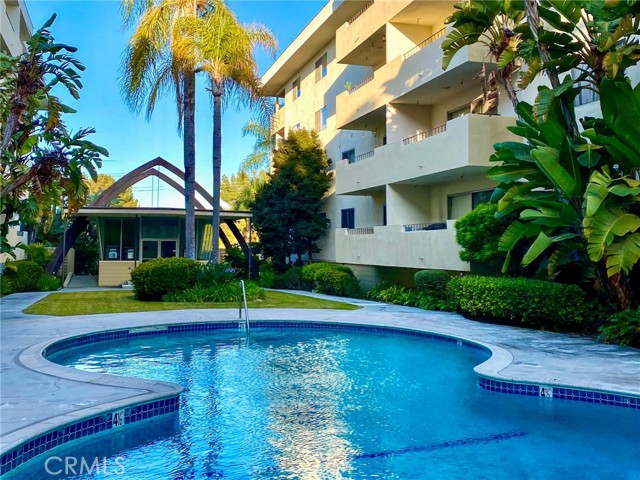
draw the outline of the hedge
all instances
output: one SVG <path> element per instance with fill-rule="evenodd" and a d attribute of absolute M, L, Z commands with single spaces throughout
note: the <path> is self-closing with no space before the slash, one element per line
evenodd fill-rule
<path fill-rule="evenodd" d="M 198 261 L 190 259 L 177 257 L 170 258 L 161 258 L 148 261 L 143 263 L 131 271 L 131 281 L 134 287 L 136 297 L 141 300 L 161 300 L 164 295 L 182 291 L 195 286 L 202 271 L 201 265 Z"/>
<path fill-rule="evenodd" d="M 520 278 L 498 277 L 465 276 L 454 278 L 449 282 L 448 289 L 450 299 L 457 310 L 467 316 L 477 319 L 558 331 L 579 331 L 589 316 L 589 310 L 585 303 L 585 292 L 577 286 L 552 282 Z"/>
<path fill-rule="evenodd" d="M 451 308 L 446 298 L 438 297 L 430 294 L 409 289 L 396 285 L 392 285 L 385 283 L 378 285 L 369 291 L 366 296 L 369 299 L 394 304 L 420 308 L 426 310 L 450 311 Z"/>
<path fill-rule="evenodd" d="M 450 277 L 446 271 L 440 270 L 422 270 L 414 273 L 414 281 L 416 286 L 416 290 L 439 298 L 445 298 L 447 293 L 447 284 L 449 283 Z"/>

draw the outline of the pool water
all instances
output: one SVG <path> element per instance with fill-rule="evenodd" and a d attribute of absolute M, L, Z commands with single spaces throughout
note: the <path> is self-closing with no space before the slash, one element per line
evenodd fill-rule
<path fill-rule="evenodd" d="M 113 478 L 144 480 L 171 479 L 520 479 L 590 478 L 599 479 L 640 479 L 640 412 L 631 409 L 490 392 L 478 387 L 473 367 L 489 357 L 486 353 L 466 347 L 404 335 L 329 330 L 253 329 L 249 338 L 239 331 L 192 332 L 112 341 L 66 350 L 50 360 L 87 371 L 171 381 L 185 386 L 179 415 L 143 422 L 62 447 L 46 456 L 99 457 Z M 45 478 L 43 459 L 37 458 L 6 478 Z M 101 474 L 62 474 L 54 478 L 80 479 L 101 478 Z"/>

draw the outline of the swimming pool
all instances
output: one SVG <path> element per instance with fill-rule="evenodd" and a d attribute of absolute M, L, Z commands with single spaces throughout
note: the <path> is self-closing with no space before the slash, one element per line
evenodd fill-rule
<path fill-rule="evenodd" d="M 44 456 L 100 458 L 108 471 L 133 479 L 190 478 L 318 479 L 527 478 L 639 478 L 640 464 L 637 439 L 640 416 L 637 410 L 497 393 L 478 388 L 473 366 L 487 359 L 487 353 L 461 345 L 431 341 L 418 337 L 386 333 L 321 330 L 254 328 L 249 338 L 237 330 L 174 333 L 122 339 L 65 350 L 48 358 L 55 362 L 90 371 L 170 381 L 184 386 L 179 416 L 167 416 L 126 427 L 64 446 Z M 44 478 L 44 459 L 36 458 L 5 478 Z M 95 476 L 59 473 L 55 478 L 100 478 Z"/>

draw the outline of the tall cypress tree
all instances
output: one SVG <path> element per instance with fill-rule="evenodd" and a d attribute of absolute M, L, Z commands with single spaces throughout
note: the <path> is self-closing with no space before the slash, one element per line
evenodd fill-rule
<path fill-rule="evenodd" d="M 329 222 L 321 212 L 323 198 L 329 189 L 331 182 L 329 163 L 316 132 L 302 129 L 289 132 L 287 139 L 280 141 L 273 157 L 273 168 L 269 176 L 269 181 L 259 189 L 252 206 L 254 223 L 258 232 L 264 254 L 273 259 L 274 263 L 281 265 L 285 263 L 285 259 L 292 254 L 297 254 L 299 259 L 305 252 L 311 255 L 319 251 L 317 241 L 327 228 Z"/>

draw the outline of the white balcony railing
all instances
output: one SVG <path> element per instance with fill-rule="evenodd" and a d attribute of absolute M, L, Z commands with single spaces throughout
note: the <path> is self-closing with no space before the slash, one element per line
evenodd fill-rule
<path fill-rule="evenodd" d="M 415 54 L 428 45 L 434 42 L 439 39 L 445 35 L 447 31 L 446 26 L 436 32 L 426 39 L 402 55 L 403 60 L 408 58 Z"/>
<path fill-rule="evenodd" d="M 374 1 L 372 0 L 371 1 L 366 3 L 353 17 L 347 21 L 347 26 L 352 24 L 367 10 L 373 5 Z"/>
<path fill-rule="evenodd" d="M 446 131 L 446 124 L 441 125 L 428 130 L 420 132 L 417 134 L 406 138 L 402 140 L 402 145 L 407 145 L 412 144 L 433 136 L 437 135 Z"/>
<path fill-rule="evenodd" d="M 374 234 L 374 227 L 359 227 L 361 228 L 357 228 L 347 229 L 346 232 L 347 235 L 370 235 Z"/>
<path fill-rule="evenodd" d="M 372 73 L 367 77 L 349 88 L 346 89 L 348 95 L 354 92 L 374 79 L 374 74 Z"/>
<path fill-rule="evenodd" d="M 402 224 L 403 232 L 431 231 L 436 230 L 442 230 L 447 228 L 446 222 L 433 222 L 431 223 L 404 224 Z"/>

